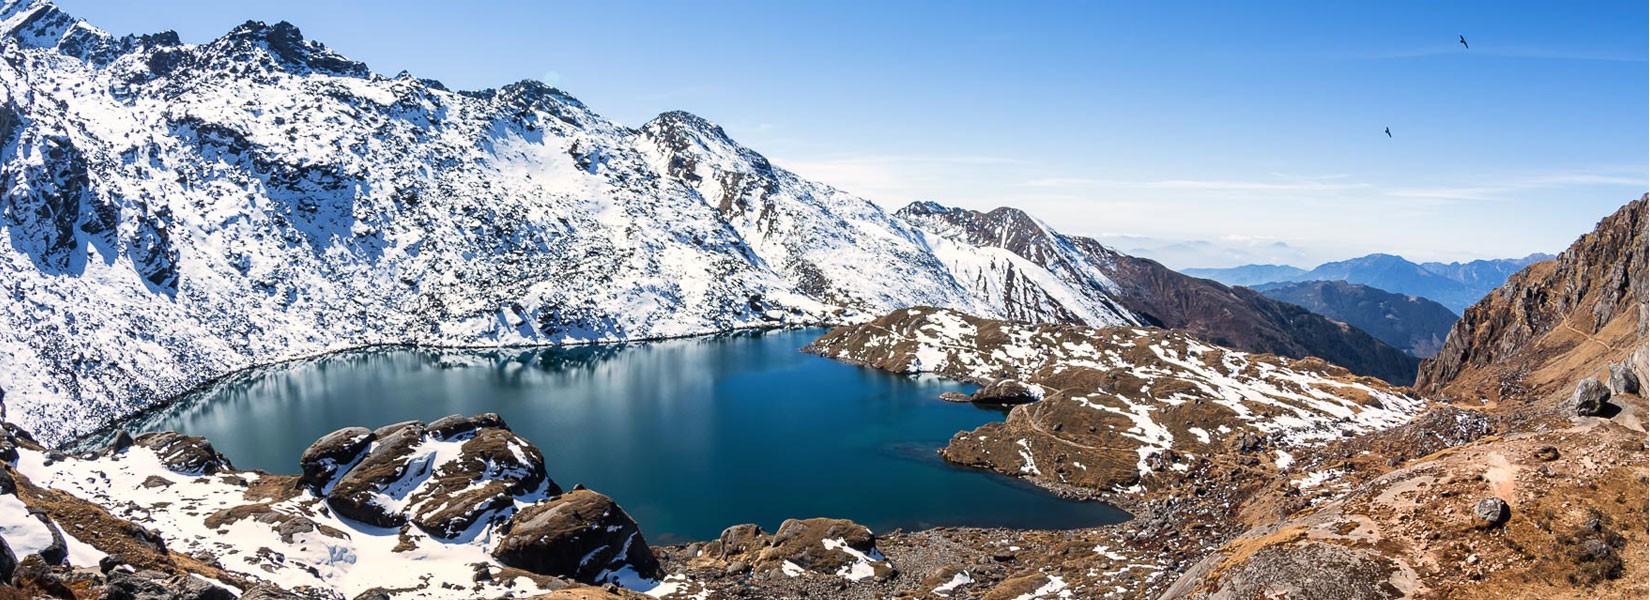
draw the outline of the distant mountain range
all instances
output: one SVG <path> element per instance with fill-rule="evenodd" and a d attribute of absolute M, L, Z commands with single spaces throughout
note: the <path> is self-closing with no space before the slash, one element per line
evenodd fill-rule
<path fill-rule="evenodd" d="M 1457 314 L 1506 281 L 1511 274 L 1530 264 L 1551 259 L 1552 255 L 1537 253 L 1521 258 L 1500 259 L 1445 263 L 1433 262 L 1415 263 L 1395 255 L 1377 253 L 1342 261 L 1326 263 L 1310 270 L 1284 265 L 1247 265 L 1229 268 L 1197 268 L 1181 270 L 1187 275 L 1215 280 L 1230 285 L 1254 286 L 1271 283 L 1311 281 L 1345 281 L 1369 286 L 1389 292 L 1423 297 L 1443 305 Z"/>
<path fill-rule="evenodd" d="M 1391 293 L 1374 287 L 1342 281 L 1308 281 L 1264 284 L 1253 287 L 1267 297 L 1301 306 L 1319 314 L 1361 329 L 1373 336 L 1416 357 L 1427 358 L 1437 353 L 1458 316 L 1443 305 L 1422 297 Z"/>

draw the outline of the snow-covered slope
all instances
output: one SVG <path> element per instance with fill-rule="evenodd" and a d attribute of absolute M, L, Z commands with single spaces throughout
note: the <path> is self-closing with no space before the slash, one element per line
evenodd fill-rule
<path fill-rule="evenodd" d="M 669 112 L 638 130 L 611 123 L 560 90 L 530 81 L 478 92 L 455 92 L 405 74 L 386 78 L 301 36 L 293 25 L 248 22 L 209 44 L 182 44 L 173 32 L 116 38 L 40 1 L 20 0 L 0 7 L 0 266 L 0 384 L 9 418 L 30 427 L 47 443 L 60 443 L 236 369 L 339 348 L 382 343 L 449 345 L 542 344 L 680 336 L 779 323 L 843 322 L 913 304 L 943 306 L 987 316 L 1109 324 L 1136 323 L 1133 313 L 1104 303 L 1104 290 L 1085 288 L 995 250 L 936 239 L 859 197 L 784 172 L 697 116 Z"/>

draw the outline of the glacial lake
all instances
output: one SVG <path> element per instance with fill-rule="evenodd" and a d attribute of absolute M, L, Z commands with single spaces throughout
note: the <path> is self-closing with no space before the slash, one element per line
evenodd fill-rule
<path fill-rule="evenodd" d="M 1129 515 L 1103 503 L 1066 501 L 1019 480 L 944 463 L 935 452 L 954 434 L 1004 417 L 1003 412 L 939 400 L 942 391 L 972 392 L 970 385 L 936 378 L 899 375 L 844 364 L 798 351 L 824 331 L 815 329 L 740 334 L 686 340 L 526 350 L 390 349 L 355 351 L 254 370 L 229 378 L 132 427 L 147 431 L 172 430 L 206 437 L 239 467 L 295 474 L 299 455 L 315 439 L 343 426 L 375 426 L 412 419 L 428 422 L 450 414 L 500 413 L 514 431 L 544 450 L 549 476 L 565 489 L 579 483 L 612 497 L 640 523 L 651 544 L 714 539 L 728 525 L 755 522 L 772 532 L 784 518 L 826 516 L 852 519 L 880 532 L 941 526 L 1072 528 L 1122 522 Z"/>

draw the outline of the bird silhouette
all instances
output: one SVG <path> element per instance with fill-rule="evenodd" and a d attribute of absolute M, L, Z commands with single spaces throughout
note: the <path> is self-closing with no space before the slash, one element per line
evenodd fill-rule
<path fill-rule="evenodd" d="M 1388 128 L 1385 128 L 1385 132 L 1388 136 L 1389 138 L 1393 137 L 1389 126 Z"/>
<path fill-rule="evenodd" d="M 1465 48 L 1470 49 L 1470 47 L 1462 34 L 1458 34 L 1459 42 Z"/>

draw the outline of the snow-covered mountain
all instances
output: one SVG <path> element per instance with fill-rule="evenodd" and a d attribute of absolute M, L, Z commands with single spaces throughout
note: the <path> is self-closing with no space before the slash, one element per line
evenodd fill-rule
<path fill-rule="evenodd" d="M 302 36 L 293 25 L 249 22 L 206 44 L 182 44 L 174 32 L 117 38 L 44 2 L 22 0 L 0 7 L 0 226 L 0 287 L 9 299 L 0 310 L 0 382 L 9 418 L 32 428 L 49 444 L 65 441 L 236 369 L 340 348 L 385 343 L 453 345 L 542 344 L 680 336 L 779 323 L 830 323 L 913 305 L 944 306 L 975 314 L 1037 321 L 1078 320 L 1091 325 L 1138 324 L 1136 316 L 1089 290 L 994 250 L 937 239 L 859 197 L 797 177 L 731 140 L 715 125 L 686 113 L 667 113 L 636 130 L 608 121 L 566 93 L 531 80 L 479 92 L 459 92 L 404 74 L 387 78 Z M 980 280 L 993 263 L 1013 264 L 1013 295 Z"/>

